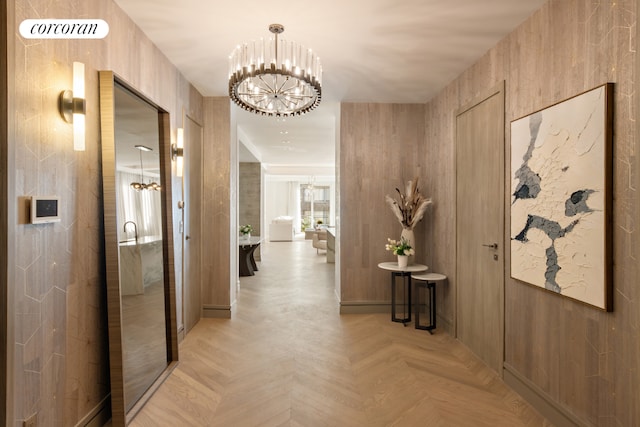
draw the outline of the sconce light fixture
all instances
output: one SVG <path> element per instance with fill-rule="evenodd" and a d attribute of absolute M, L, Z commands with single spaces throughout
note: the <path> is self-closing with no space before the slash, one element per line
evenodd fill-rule
<path fill-rule="evenodd" d="M 74 147 L 74 151 L 85 151 L 85 114 L 86 110 L 85 93 L 84 64 L 79 62 L 73 62 L 73 83 L 72 90 L 66 90 L 61 93 L 59 99 L 59 107 L 60 113 L 66 122 L 73 124 Z"/>
<path fill-rule="evenodd" d="M 177 128 L 177 136 L 176 143 L 172 144 L 171 151 L 172 160 L 176 160 L 176 174 L 179 178 L 183 176 L 183 169 L 184 161 L 183 157 L 184 145 L 184 128 Z"/>

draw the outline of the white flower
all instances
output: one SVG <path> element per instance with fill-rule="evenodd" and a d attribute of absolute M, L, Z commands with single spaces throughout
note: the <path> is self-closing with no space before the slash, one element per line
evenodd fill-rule
<path fill-rule="evenodd" d="M 396 255 L 411 255 L 414 253 L 408 241 L 403 238 L 399 241 L 388 238 L 388 243 L 385 245 L 385 249 L 391 251 Z"/>

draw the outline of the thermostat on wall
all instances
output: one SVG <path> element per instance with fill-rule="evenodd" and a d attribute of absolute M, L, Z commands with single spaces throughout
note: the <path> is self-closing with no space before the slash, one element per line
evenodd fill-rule
<path fill-rule="evenodd" d="M 61 219 L 59 213 L 59 198 L 54 196 L 35 196 L 31 198 L 31 224 L 37 224 L 59 222 Z"/>

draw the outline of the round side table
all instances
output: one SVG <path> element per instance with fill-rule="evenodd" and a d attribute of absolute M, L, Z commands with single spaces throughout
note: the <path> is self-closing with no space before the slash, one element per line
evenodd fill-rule
<path fill-rule="evenodd" d="M 446 276 L 442 274 L 429 272 L 429 273 L 412 274 L 412 278 L 416 281 L 415 316 L 416 317 L 415 324 L 415 329 L 427 330 L 431 335 L 436 327 L 436 284 L 437 282 L 446 280 Z M 429 319 L 430 323 L 427 325 L 420 325 L 420 311 L 419 309 L 421 304 L 420 293 L 421 288 L 427 289 L 429 298 Z"/>
<path fill-rule="evenodd" d="M 411 309 L 412 303 L 411 299 L 412 289 L 412 285 L 411 281 L 412 273 L 415 273 L 428 270 L 428 266 L 421 264 L 412 264 L 402 268 L 398 266 L 398 262 L 383 262 L 378 264 L 378 267 L 391 272 L 391 286 L 392 298 L 391 321 L 396 322 L 403 323 L 404 326 L 411 321 Z M 403 279 L 404 289 L 403 287 L 404 293 L 403 312 L 405 317 L 399 318 L 396 315 L 396 277 L 400 277 Z"/>

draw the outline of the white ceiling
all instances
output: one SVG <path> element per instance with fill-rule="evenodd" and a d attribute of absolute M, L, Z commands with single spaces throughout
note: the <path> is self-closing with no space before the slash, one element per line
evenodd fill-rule
<path fill-rule="evenodd" d="M 236 45 L 269 36 L 268 24 L 279 23 L 285 25 L 284 39 L 293 40 L 311 49 L 320 56 L 324 70 L 321 106 L 302 117 L 287 118 L 284 123 L 273 118 L 261 117 L 236 109 L 241 138 L 250 140 L 250 149 L 257 151 L 262 162 L 274 165 L 323 165 L 334 162 L 335 119 L 341 102 L 420 103 L 426 102 L 541 6 L 546 0 L 327 0 L 318 2 L 246 0 L 239 2 L 200 0 L 115 0 L 121 7 L 195 87 L 205 96 L 228 96 L 228 56 Z"/>
<path fill-rule="evenodd" d="M 120 171 L 138 174 L 142 173 L 145 177 L 159 177 L 160 165 L 158 146 L 159 142 L 158 115 L 157 109 L 122 87 L 116 84 L 114 92 L 114 97 L 116 156 L 116 168 Z M 148 147 L 151 151 L 142 151 L 135 148 L 136 144 Z"/>

